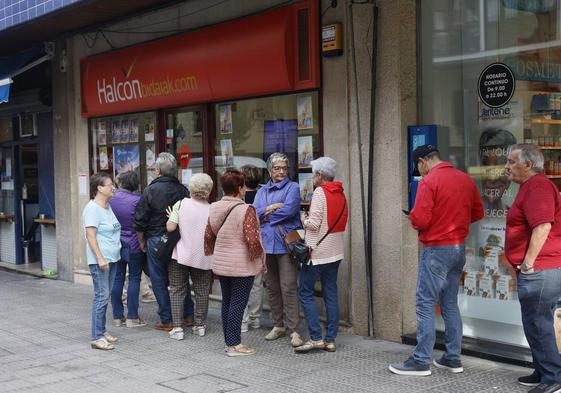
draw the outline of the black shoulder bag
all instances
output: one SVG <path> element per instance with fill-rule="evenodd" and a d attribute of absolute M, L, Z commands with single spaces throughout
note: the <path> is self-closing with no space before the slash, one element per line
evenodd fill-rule
<path fill-rule="evenodd" d="M 166 231 L 161 235 L 159 240 L 157 244 L 153 248 L 153 255 L 160 261 L 166 261 L 170 260 L 174 249 L 180 239 L 179 225 L 175 230 L 171 232 Z M 181 201 L 179 207 L 181 207 Z"/>
<path fill-rule="evenodd" d="M 304 264 L 309 265 L 311 254 L 313 248 L 307 245 L 304 239 L 301 238 L 297 230 L 294 230 L 286 234 L 280 225 L 278 225 L 279 230 L 284 241 L 286 247 L 294 262 L 299 265 Z M 341 219 L 346 207 L 346 198 L 342 210 L 334 224 L 330 227 L 326 233 L 317 243 L 314 248 L 317 248 L 332 231 Z"/>

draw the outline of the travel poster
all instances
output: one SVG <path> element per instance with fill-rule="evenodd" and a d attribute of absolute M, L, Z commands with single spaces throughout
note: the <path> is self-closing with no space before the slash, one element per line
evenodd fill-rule
<path fill-rule="evenodd" d="M 232 167 L 234 164 L 234 159 L 232 143 L 231 139 L 225 139 L 220 141 L 222 158 L 224 165 L 224 167 Z"/>
<path fill-rule="evenodd" d="M 120 143 L 121 125 L 121 121 L 119 120 L 116 120 L 112 121 L 112 131 L 111 140 L 112 144 L 116 144 Z"/>
<path fill-rule="evenodd" d="M 128 143 L 129 141 L 129 133 L 130 121 L 128 120 L 122 120 L 121 124 L 120 135 L 120 142 L 123 143 Z"/>
<path fill-rule="evenodd" d="M 146 118 L 145 121 L 145 128 L 144 126 L 145 134 L 145 140 L 146 142 L 150 142 L 154 141 L 154 134 L 155 130 L 154 119 L 152 118 Z"/>
<path fill-rule="evenodd" d="M 312 103 L 312 96 L 297 96 L 297 112 L 298 128 L 299 130 L 306 129 L 312 129 L 314 126 L 313 122 Z"/>
<path fill-rule="evenodd" d="M 312 173 L 299 173 L 299 177 L 300 195 L 302 203 L 307 203 L 311 201 L 313 193 L 313 186 Z"/>
<path fill-rule="evenodd" d="M 233 129 L 232 118 L 232 113 L 231 104 L 225 105 L 219 105 L 219 110 L 220 130 L 222 134 L 227 134 L 232 133 Z"/>
<path fill-rule="evenodd" d="M 99 169 L 102 170 L 108 170 L 109 168 L 109 161 L 107 149 L 107 146 L 102 146 L 100 147 L 99 148 Z"/>
<path fill-rule="evenodd" d="M 138 142 L 138 129 L 139 131 L 138 124 L 138 120 L 136 119 L 132 119 L 131 121 L 130 119 L 129 130 L 129 142 Z"/>
<path fill-rule="evenodd" d="M 106 145 L 107 141 L 106 128 L 106 122 L 104 121 L 99 121 L 98 124 L 98 145 Z"/>
<path fill-rule="evenodd" d="M 114 175 L 133 170 L 139 174 L 140 168 L 139 146 L 135 144 L 136 145 L 130 145 L 116 146 L 114 149 Z"/>
<path fill-rule="evenodd" d="M 310 167 L 311 162 L 313 159 L 313 136 L 303 136 L 298 138 L 298 164 L 299 168 L 306 168 Z"/>
<path fill-rule="evenodd" d="M 156 156 L 155 151 L 155 145 L 152 143 L 147 143 L 146 146 L 146 167 L 148 168 L 152 168 L 155 163 Z"/>
<path fill-rule="evenodd" d="M 296 179 L 298 158 L 297 147 L 297 121 L 294 119 L 290 120 L 266 120 L 264 123 L 264 145 L 263 149 L 264 153 L 263 160 L 266 161 L 271 154 L 275 152 L 282 152 L 288 157 L 290 165 L 289 168 L 289 177 L 294 180 Z"/>

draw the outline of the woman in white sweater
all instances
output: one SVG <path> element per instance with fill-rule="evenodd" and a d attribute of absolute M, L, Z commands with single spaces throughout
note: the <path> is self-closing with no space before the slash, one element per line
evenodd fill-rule
<path fill-rule="evenodd" d="M 335 340 L 338 331 L 339 317 L 339 312 L 337 283 L 338 269 L 343 257 L 343 247 L 344 231 L 347 223 L 348 213 L 346 200 L 341 182 L 334 180 L 336 168 L 336 162 L 328 157 L 321 157 L 311 163 L 315 190 L 312 199 L 308 218 L 304 220 L 305 236 L 306 243 L 312 248 L 310 263 L 302 266 L 299 277 L 299 297 L 309 329 L 310 339 L 303 345 L 294 349 L 296 353 L 304 353 L 316 349 L 323 349 L 330 352 L 335 352 Z M 314 297 L 314 287 L 318 277 L 321 283 L 326 312 L 327 324 L 325 339 L 322 339 L 322 333 L 317 308 Z"/>

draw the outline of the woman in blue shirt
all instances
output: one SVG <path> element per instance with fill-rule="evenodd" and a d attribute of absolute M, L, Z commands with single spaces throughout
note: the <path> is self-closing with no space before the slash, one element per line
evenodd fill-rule
<path fill-rule="evenodd" d="M 297 295 L 297 283 L 298 269 L 287 250 L 279 226 L 285 233 L 302 228 L 300 218 L 300 191 L 298 183 L 291 181 L 288 177 L 289 162 L 287 156 L 281 153 L 274 153 L 266 160 L 270 178 L 266 185 L 259 189 L 253 203 L 260 221 L 262 238 L 266 253 L 266 261 L 267 271 L 264 278 L 269 298 L 273 328 L 266 336 L 265 340 L 274 340 L 286 335 L 286 330 L 283 319 L 283 310 L 286 315 L 292 346 L 297 347 L 303 343 L 297 330 L 299 323 L 299 303 Z"/>
<path fill-rule="evenodd" d="M 114 349 L 113 343 L 118 339 L 105 331 L 107 305 L 115 277 L 116 267 L 116 262 L 120 260 L 120 252 L 121 246 L 120 237 L 121 227 L 108 202 L 113 195 L 115 189 L 111 176 L 106 173 L 96 173 L 90 179 L 90 193 L 91 199 L 83 210 L 83 224 L 86 232 L 87 248 L 86 252 L 88 266 L 93 280 L 94 294 L 92 310 L 92 324 L 91 347 L 95 349 L 108 350 Z"/>

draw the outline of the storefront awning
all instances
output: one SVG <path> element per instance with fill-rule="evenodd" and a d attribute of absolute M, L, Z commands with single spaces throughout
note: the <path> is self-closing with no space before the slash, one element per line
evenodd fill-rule
<path fill-rule="evenodd" d="M 5 103 L 9 101 L 10 86 L 13 81 L 12 78 L 46 61 L 51 60 L 53 56 L 54 46 L 52 43 L 45 43 L 44 47 L 35 47 L 13 55 L 0 58 L 0 104 Z"/>

